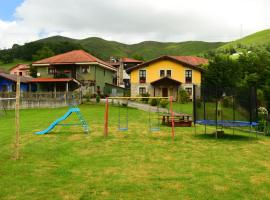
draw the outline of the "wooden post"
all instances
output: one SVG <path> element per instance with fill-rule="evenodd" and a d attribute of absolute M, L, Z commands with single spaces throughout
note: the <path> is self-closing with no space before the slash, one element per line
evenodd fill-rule
<path fill-rule="evenodd" d="M 16 134 L 15 143 L 15 160 L 18 160 L 19 158 L 19 146 L 20 140 L 19 142 L 20 132 L 20 121 L 19 117 L 20 117 L 19 113 L 20 107 L 20 77 L 17 78 L 16 93 L 16 97 L 15 114 L 15 130 Z"/>
<path fill-rule="evenodd" d="M 54 98 L 58 97 L 57 96 L 56 92 L 57 93 L 56 87 L 56 83 L 54 83 Z"/>
<path fill-rule="evenodd" d="M 175 134 L 174 129 L 174 119 L 173 104 L 173 98 L 171 95 L 170 100 L 170 109 L 172 121 L 172 142 L 174 142 L 174 138 Z"/>
<path fill-rule="evenodd" d="M 107 137 L 108 135 L 108 114 L 109 108 L 108 110 L 109 105 L 108 98 L 107 96 L 106 101 L 105 116 L 104 131 L 104 136 Z"/>

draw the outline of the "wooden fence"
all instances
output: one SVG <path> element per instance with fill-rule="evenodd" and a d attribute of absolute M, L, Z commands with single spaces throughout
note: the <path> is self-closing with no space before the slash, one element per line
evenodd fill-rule
<path fill-rule="evenodd" d="M 22 92 L 20 96 L 20 106 L 22 109 L 33 108 L 52 108 L 61 107 L 80 104 L 82 101 L 82 97 L 81 93 L 77 92 L 26 92 Z M 0 92 L 0 110 L 7 109 L 14 109 L 15 107 L 15 100 L 11 99 L 16 97 L 16 93 L 15 92 L 11 92 L 7 93 Z"/>

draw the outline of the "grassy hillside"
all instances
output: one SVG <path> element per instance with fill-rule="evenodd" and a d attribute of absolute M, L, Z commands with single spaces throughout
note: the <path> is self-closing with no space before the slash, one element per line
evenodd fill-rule
<path fill-rule="evenodd" d="M 29 62 L 33 61 L 36 56 L 45 46 L 51 50 L 54 54 L 58 54 L 66 52 L 71 50 L 78 49 L 83 49 L 89 52 L 95 56 L 100 58 L 104 60 L 109 60 L 110 56 L 119 57 L 131 57 L 138 56 L 142 57 L 146 60 L 152 59 L 159 56 L 167 54 L 168 55 L 198 55 L 202 53 L 206 52 L 210 50 L 214 50 L 225 44 L 219 42 L 213 43 L 198 41 L 192 41 L 176 43 L 170 42 L 165 42 L 147 41 L 136 44 L 124 44 L 119 42 L 113 41 L 108 41 L 101 38 L 93 37 L 80 40 L 59 36 L 53 36 L 28 43 L 21 45 L 14 45 L 11 49 L 5 50 L 0 50 L 0 60 L 4 56 L 12 57 L 15 62 L 9 65 L 13 65 L 16 64 L 16 60 L 25 60 Z M 1 65 L 1 61 L 0 64 L 0 68 L 7 68 Z"/>
<path fill-rule="evenodd" d="M 11 63 L 5 64 L 1 62 L 0 63 L 0 69 L 4 70 L 4 71 L 8 72 L 10 68 L 18 64 L 27 64 L 31 63 L 26 61 L 20 60 L 15 60 Z"/>
<path fill-rule="evenodd" d="M 233 46 L 237 46 L 239 44 L 247 46 L 254 45 L 270 45 L 270 29 L 268 29 L 250 35 L 238 40 L 236 40 L 232 42 L 228 43 L 221 47 L 222 48 L 227 48 Z"/>
<path fill-rule="evenodd" d="M 86 39 L 77 41 L 82 47 L 91 53 L 100 57 L 104 59 L 108 59 L 111 56 L 121 57 L 125 56 L 129 57 L 133 57 L 137 55 L 143 56 L 145 60 L 153 59 L 158 56 L 167 54 L 170 55 L 197 55 L 205 52 L 210 50 L 214 50 L 225 44 L 219 42 L 213 43 L 198 41 L 194 41 L 175 43 L 170 42 L 166 43 L 153 41 L 147 41 L 136 44 L 129 45 L 113 41 L 108 41 L 98 38 L 88 38 Z"/>

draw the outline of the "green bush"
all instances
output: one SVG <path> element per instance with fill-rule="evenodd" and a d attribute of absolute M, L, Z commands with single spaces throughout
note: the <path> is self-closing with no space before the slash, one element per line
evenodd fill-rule
<path fill-rule="evenodd" d="M 150 94 L 149 93 L 145 93 L 145 94 L 140 95 L 143 97 L 150 97 Z M 149 99 L 150 98 L 145 98 L 141 100 L 143 101 L 141 102 L 148 103 Z"/>
<path fill-rule="evenodd" d="M 201 100 L 197 100 L 196 103 L 197 108 L 201 108 L 202 107 L 202 103 Z"/>
<path fill-rule="evenodd" d="M 149 99 L 149 104 L 152 106 L 157 106 L 159 103 L 158 99 Z"/>
<path fill-rule="evenodd" d="M 190 101 L 190 97 L 188 93 L 188 92 L 181 88 L 178 93 L 178 102 L 184 104 L 184 103 L 188 103 Z"/>
<path fill-rule="evenodd" d="M 98 94 L 96 97 L 96 103 L 100 103 L 100 96 Z"/>
<path fill-rule="evenodd" d="M 166 108 L 169 103 L 169 101 L 165 99 L 163 99 L 160 101 L 160 105 L 162 108 Z"/>
<path fill-rule="evenodd" d="M 223 106 L 226 108 L 231 107 L 233 104 L 233 100 L 230 98 L 224 98 L 223 101 Z"/>

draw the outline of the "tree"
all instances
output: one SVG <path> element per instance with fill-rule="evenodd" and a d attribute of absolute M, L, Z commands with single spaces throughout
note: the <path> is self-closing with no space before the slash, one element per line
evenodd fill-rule
<path fill-rule="evenodd" d="M 33 55 L 33 60 L 39 60 L 50 57 L 55 55 L 53 51 L 47 46 L 43 46 L 40 50 L 37 51 L 35 55 Z"/>
<path fill-rule="evenodd" d="M 36 67 L 35 67 L 31 65 L 30 66 L 30 76 L 34 78 L 37 78 L 37 71 Z"/>
<path fill-rule="evenodd" d="M 231 59 L 229 55 L 228 55 L 219 54 L 214 56 L 213 60 L 210 61 L 208 67 L 207 65 L 207 70 L 204 74 L 203 79 L 203 85 L 206 87 L 211 88 L 216 87 L 225 88 L 229 88 L 236 87 L 242 75 L 241 67 L 239 66 L 238 62 L 232 59 Z"/>

